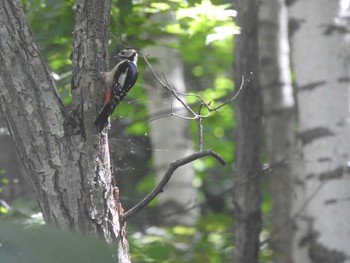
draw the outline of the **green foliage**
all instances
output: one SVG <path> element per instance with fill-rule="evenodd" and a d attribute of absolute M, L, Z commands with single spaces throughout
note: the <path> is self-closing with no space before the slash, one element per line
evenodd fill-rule
<path fill-rule="evenodd" d="M 238 29 L 232 19 L 235 14 L 234 10 L 228 10 L 229 6 L 225 5 L 218 6 L 210 3 L 210 1 L 203 1 L 191 7 L 180 9 L 177 14 L 182 30 L 180 37 L 180 42 L 179 49 L 187 66 L 187 79 L 191 80 L 187 88 L 199 94 L 207 103 L 211 102 L 212 107 L 220 105 L 226 98 L 232 94 L 234 88 L 232 79 L 233 49 L 233 34 L 237 33 Z M 234 125 L 234 116 L 232 104 L 224 107 L 203 121 L 204 131 L 204 146 L 207 148 L 212 148 L 216 151 L 229 163 L 233 162 L 234 145 L 232 136 Z M 205 158 L 202 170 L 206 170 L 216 166 L 215 161 L 209 158 Z M 197 137 L 197 124 L 193 121 L 190 125 L 193 139 Z M 192 97 L 188 97 L 189 103 L 194 102 Z M 231 28 L 224 32 L 220 31 L 223 28 Z M 201 114 L 206 114 L 205 109 Z M 196 148 L 198 142 L 195 140 Z"/>
<path fill-rule="evenodd" d="M 119 29 L 119 38 L 115 39 L 114 46 L 123 43 L 140 48 L 152 44 L 152 37 L 167 33 L 178 35 L 180 42 L 173 48 L 178 48 L 185 63 L 187 84 L 187 90 L 200 95 L 213 106 L 218 106 L 233 93 L 234 89 L 232 78 L 233 50 L 233 35 L 239 31 L 232 18 L 236 12 L 231 10 L 229 5 L 222 5 L 219 1 L 215 4 L 205 0 L 191 3 L 184 1 L 176 1 L 160 2 L 143 0 L 135 3 L 132 7 L 128 6 L 127 11 L 123 12 L 117 8 L 113 8 L 111 31 L 117 33 Z M 233 163 L 234 143 L 233 145 L 234 113 L 231 103 L 203 121 L 204 129 L 204 143 L 206 148 L 212 148 L 225 158 L 228 163 Z M 144 84 L 139 80 L 138 85 L 128 96 L 127 100 L 132 102 L 123 104 L 118 112 L 119 118 L 127 118 L 133 115 L 133 120 L 145 121 L 147 117 L 144 113 L 147 99 L 142 89 L 138 88 Z M 152 13 L 171 12 L 176 13 L 176 21 L 150 22 L 148 18 Z M 206 169 L 217 167 L 217 163 L 208 157 L 201 162 L 202 166 L 200 172 L 206 170 L 207 177 L 213 175 L 212 171 Z M 143 124 L 135 124 L 125 130 L 131 135 L 148 133 L 148 129 Z M 196 122 L 190 122 L 191 135 L 194 139 L 195 146 L 197 149 L 197 138 L 198 128 Z M 232 167 L 226 169 L 219 173 L 233 174 Z M 199 102 L 193 97 L 187 97 L 189 104 Z M 141 76 L 144 65 L 141 65 Z"/>
<path fill-rule="evenodd" d="M 148 175 L 150 176 L 145 176 L 141 182 L 137 185 L 137 190 L 142 193 L 149 193 L 155 186 L 156 185 L 155 180 L 155 176 L 153 175 Z"/>
<path fill-rule="evenodd" d="M 0 206 L 0 216 L 8 214 L 10 211 L 9 209 L 1 205 Z"/>
<path fill-rule="evenodd" d="M 34 200 L 28 200 L 20 197 L 12 201 L 10 205 L 4 202 L 0 203 L 0 220 L 8 220 L 12 222 L 20 223 L 27 226 L 31 228 L 45 224 L 42 215 L 39 211 L 38 203 Z"/>
<path fill-rule="evenodd" d="M 9 179 L 7 178 L 2 177 L 6 172 L 6 170 L 2 169 L 0 169 L 0 195 L 3 190 L 3 186 L 9 183 Z M 2 204 L 0 202 L 0 216 L 1 216 L 5 214 L 9 213 L 9 209 Z"/>
<path fill-rule="evenodd" d="M 74 12 L 73 8 L 75 1 L 73 0 L 58 1 L 54 0 L 22 0 L 22 1 L 27 18 L 41 52 L 46 60 L 54 78 L 59 92 L 65 104 L 70 103 L 71 99 L 70 85 L 71 69 L 71 64 L 70 56 L 72 49 L 72 36 L 74 17 Z"/>
<path fill-rule="evenodd" d="M 232 218 L 226 215 L 220 214 L 202 218 L 195 227 L 178 226 L 166 228 L 159 228 L 153 227 L 149 229 L 144 233 L 137 232 L 129 236 L 130 249 L 133 262 L 187 262 L 231 262 L 233 255 L 233 237 Z"/>
<path fill-rule="evenodd" d="M 25 10 L 27 10 L 26 14 L 32 30 L 44 56 L 47 59 L 52 70 L 62 70 L 64 67 L 67 71 L 71 62 L 69 59 L 72 45 L 72 35 L 74 16 L 73 5 L 75 1 L 71 0 L 62 1 L 48 0 L 27 0 L 25 4 Z"/>
<path fill-rule="evenodd" d="M 29 262 L 44 263 L 56 263 L 97 262 L 115 262 L 112 256 L 112 252 L 108 246 L 104 241 L 94 238 L 80 235 L 76 233 L 71 233 L 57 230 L 51 227 L 27 228 L 20 224 L 13 224 L 6 222 L 0 222 L 0 254 L 1 262 L 12 263 L 25 263 Z"/>

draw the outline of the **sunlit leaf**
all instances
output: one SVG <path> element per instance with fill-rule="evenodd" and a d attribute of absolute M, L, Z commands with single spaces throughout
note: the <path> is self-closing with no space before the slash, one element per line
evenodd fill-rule
<path fill-rule="evenodd" d="M 195 230 L 197 229 L 193 227 L 177 226 L 173 228 L 172 227 L 172 231 L 174 234 L 187 236 L 191 236 L 195 234 L 197 230 Z"/>
<path fill-rule="evenodd" d="M 151 3 L 151 7 L 152 7 L 159 10 L 160 11 L 165 11 L 170 9 L 170 5 L 166 3 L 162 2 L 158 2 L 156 3 Z"/>

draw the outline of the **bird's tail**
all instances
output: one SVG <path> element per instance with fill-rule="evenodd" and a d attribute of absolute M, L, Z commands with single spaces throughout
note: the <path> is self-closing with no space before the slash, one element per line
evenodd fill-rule
<path fill-rule="evenodd" d="M 108 118 L 111 112 L 110 105 L 108 104 L 106 104 L 100 112 L 95 121 L 94 124 L 98 132 L 100 132 L 107 126 L 108 122 Z"/>

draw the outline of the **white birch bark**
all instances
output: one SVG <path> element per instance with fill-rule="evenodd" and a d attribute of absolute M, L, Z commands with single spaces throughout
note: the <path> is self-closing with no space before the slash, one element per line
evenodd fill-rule
<path fill-rule="evenodd" d="M 293 67 L 295 71 L 295 77 L 299 110 L 299 133 L 302 144 L 303 165 L 296 183 L 296 198 L 294 202 L 296 221 L 296 234 L 293 250 L 294 262 L 350 262 L 350 228 L 349 217 L 350 175 L 348 171 L 350 152 L 349 105 L 349 90 L 348 53 L 345 48 L 344 35 L 344 29 L 335 24 L 339 1 L 317 0 L 299 1 L 293 1 L 290 7 L 292 56 Z"/>
<path fill-rule="evenodd" d="M 273 248 L 276 253 L 275 263 L 286 263 L 291 262 L 292 233 L 291 208 L 291 199 L 293 195 L 292 179 L 295 174 L 294 165 L 294 160 L 296 151 L 294 125 L 294 121 L 295 105 L 291 80 L 290 62 L 289 58 L 288 25 L 287 8 L 284 0 L 262 0 L 260 5 L 259 14 L 259 32 L 260 82 L 263 92 L 263 107 L 265 119 L 265 123 L 266 143 L 270 168 L 266 174 L 269 181 L 270 194 L 272 198 L 272 210 L 271 217 L 272 228 L 271 233 L 272 237 L 271 242 Z"/>
<path fill-rule="evenodd" d="M 188 133 L 189 125 L 189 121 L 174 117 L 166 117 L 151 122 L 151 142 L 154 149 L 153 154 L 156 170 L 156 175 L 157 181 L 161 180 L 171 162 L 193 153 L 193 146 Z M 199 216 L 200 210 L 197 204 L 197 199 L 196 190 L 193 185 L 194 173 L 193 165 L 189 164 L 177 170 L 159 198 L 161 209 L 162 220 L 167 224 L 173 224 L 193 225 Z M 178 38 L 174 35 L 164 34 L 152 39 L 158 45 L 146 47 L 143 52 L 158 61 L 152 65 L 159 76 L 164 75 L 171 87 L 182 93 L 186 92 L 182 61 L 179 52 L 175 49 L 167 46 L 178 43 Z M 172 96 L 163 89 L 149 70 L 146 70 L 144 79 L 148 97 L 148 101 L 147 105 L 150 116 L 166 115 L 172 112 L 185 116 L 187 112 L 183 110 L 183 106 Z M 169 13 L 164 16 L 153 15 L 149 22 L 175 21 L 173 14 Z"/>

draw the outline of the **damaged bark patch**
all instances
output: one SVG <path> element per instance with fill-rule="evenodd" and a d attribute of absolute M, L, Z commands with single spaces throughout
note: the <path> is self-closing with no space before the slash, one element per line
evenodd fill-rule
<path fill-rule="evenodd" d="M 289 33 L 289 37 L 292 37 L 296 31 L 300 29 L 302 23 L 305 23 L 305 21 L 306 20 L 302 19 L 291 18 L 290 20 L 289 18 L 288 29 Z"/>
<path fill-rule="evenodd" d="M 340 263 L 345 262 L 345 260 L 349 258 L 342 252 L 334 249 L 330 249 L 314 241 L 311 245 L 309 253 L 311 259 L 313 263 Z"/>
<path fill-rule="evenodd" d="M 301 86 L 298 88 L 302 91 L 311 91 L 318 87 L 325 85 L 328 82 L 326 81 L 319 81 L 317 82 L 313 82 L 303 86 Z"/>
<path fill-rule="evenodd" d="M 342 178 L 344 173 L 348 172 L 348 168 L 343 166 L 342 166 L 330 171 L 328 171 L 320 174 L 319 179 L 322 180 L 338 179 Z"/>
<path fill-rule="evenodd" d="M 334 23 L 330 24 L 324 25 L 324 29 L 323 34 L 327 36 L 334 34 L 345 34 L 349 32 L 345 26 L 337 25 Z"/>
<path fill-rule="evenodd" d="M 302 141 L 303 145 L 305 145 L 312 142 L 313 140 L 318 139 L 324 137 L 330 136 L 334 136 L 334 133 L 330 131 L 330 129 L 326 127 L 318 127 L 318 128 L 307 130 L 299 134 L 299 136 Z"/>
<path fill-rule="evenodd" d="M 336 199 L 328 199 L 324 201 L 325 206 L 326 205 L 330 205 L 335 204 L 339 201 Z"/>
<path fill-rule="evenodd" d="M 329 170 L 325 172 L 319 174 L 318 177 L 320 181 L 324 180 L 341 179 L 344 175 L 344 173 L 349 173 L 349 168 L 344 166 L 340 166 L 332 170 Z M 308 180 L 312 179 L 317 175 L 314 173 L 310 173 L 305 176 L 307 181 Z"/>
<path fill-rule="evenodd" d="M 337 81 L 340 83 L 349 83 L 350 82 L 350 78 L 348 77 L 340 77 L 342 78 L 338 78 Z"/>

